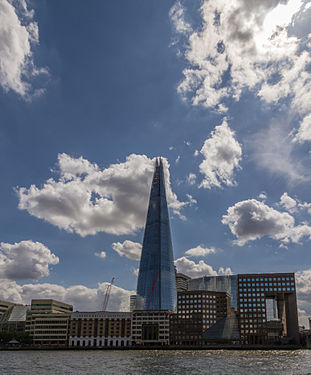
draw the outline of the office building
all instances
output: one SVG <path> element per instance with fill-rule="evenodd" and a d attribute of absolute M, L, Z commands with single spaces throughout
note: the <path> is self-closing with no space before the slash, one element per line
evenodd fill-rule
<path fill-rule="evenodd" d="M 131 346 L 132 342 L 131 331 L 131 322 L 132 314 L 128 312 L 110 312 L 99 311 L 95 312 L 75 312 L 71 314 L 70 331 L 69 346 L 78 347 L 120 347 Z"/>
<path fill-rule="evenodd" d="M 148 210 L 145 228 L 141 258 L 138 278 L 137 289 L 136 310 L 168 310 L 172 311 L 176 310 L 176 300 L 177 296 L 172 243 L 171 238 L 169 218 L 166 196 L 163 166 L 161 158 L 156 160 L 155 170 L 152 183 Z"/>
<path fill-rule="evenodd" d="M 180 292 L 187 291 L 188 289 L 188 280 L 191 280 L 191 278 L 185 274 L 176 272 L 176 285 L 177 293 Z"/>
<path fill-rule="evenodd" d="M 202 335 L 204 331 L 229 315 L 231 311 L 230 297 L 228 293 L 220 292 L 197 290 L 199 291 L 193 291 L 179 292 L 178 294 L 177 313 L 170 316 L 170 343 L 176 345 L 202 345 Z"/>
<path fill-rule="evenodd" d="M 135 295 L 131 295 L 130 298 L 130 312 L 133 312 L 136 308 L 136 293 Z"/>
<path fill-rule="evenodd" d="M 238 288 L 238 306 L 240 325 L 241 341 L 247 344 L 262 344 L 278 342 L 284 342 L 299 343 L 298 320 L 295 283 L 295 278 L 294 273 L 269 273 L 265 274 L 241 274 L 237 276 Z"/>
<path fill-rule="evenodd" d="M 34 345 L 41 346 L 67 346 L 68 344 L 70 321 L 70 317 L 74 306 L 65 303 L 50 299 L 36 299 L 31 301 L 31 307 L 27 314 L 25 332 L 28 332 L 32 339 Z"/>
<path fill-rule="evenodd" d="M 206 276 L 198 278 L 188 280 L 187 285 L 188 283 L 188 290 L 205 290 L 217 292 L 224 292 L 229 294 L 231 298 L 231 307 L 237 310 L 237 275 L 224 275 L 222 276 Z"/>
<path fill-rule="evenodd" d="M 0 317 L 0 332 L 24 332 L 25 330 L 26 318 L 27 312 L 30 308 L 30 306 L 17 305 L 13 305 L 7 309 Z"/>
<path fill-rule="evenodd" d="M 172 312 L 163 310 L 153 311 L 136 311 L 133 313 L 132 324 L 132 335 L 133 345 L 140 345 L 147 346 L 158 345 L 165 346 L 169 344 L 169 330 L 170 316 Z"/>
<path fill-rule="evenodd" d="M 14 303 L 3 300 L 0 300 L 0 318 L 2 314 L 7 311 L 10 307 L 15 306 L 20 304 L 18 304 Z"/>

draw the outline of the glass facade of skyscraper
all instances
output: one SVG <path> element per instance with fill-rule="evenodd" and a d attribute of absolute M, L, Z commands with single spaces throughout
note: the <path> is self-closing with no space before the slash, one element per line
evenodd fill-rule
<path fill-rule="evenodd" d="M 175 312 L 177 296 L 172 243 L 171 238 L 168 209 L 166 198 L 165 185 L 162 160 L 156 160 L 156 165 L 152 183 L 151 191 L 144 236 L 137 288 L 136 310 L 171 310 Z"/>
<path fill-rule="evenodd" d="M 223 276 L 206 276 L 199 278 L 188 280 L 188 290 L 205 290 L 217 292 L 226 292 L 230 294 L 231 298 L 231 306 L 235 309 L 237 309 L 237 275 L 225 275 Z"/>

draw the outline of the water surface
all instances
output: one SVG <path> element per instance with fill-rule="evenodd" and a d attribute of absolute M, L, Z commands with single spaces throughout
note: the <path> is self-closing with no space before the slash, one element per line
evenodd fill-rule
<path fill-rule="evenodd" d="M 202 374 L 221 375 L 225 374 L 244 375 L 259 375 L 263 374 L 268 375 L 280 374 L 311 375 L 311 350 L 283 351 L 226 351 L 222 350 L 212 351 L 160 351 L 103 351 L 0 351 L 0 375 L 87 375 L 130 374 L 147 375 Z"/>

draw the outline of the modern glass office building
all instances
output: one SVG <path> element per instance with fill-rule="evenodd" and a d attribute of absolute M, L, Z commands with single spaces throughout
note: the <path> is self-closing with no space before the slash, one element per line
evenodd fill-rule
<path fill-rule="evenodd" d="M 136 306 L 136 310 L 168 310 L 175 311 L 177 298 L 173 252 L 168 211 L 165 188 L 165 184 L 162 160 L 160 158 L 156 160 L 155 170 L 152 183 L 144 236 L 143 245 L 138 278 Z"/>
<path fill-rule="evenodd" d="M 231 305 L 236 311 L 237 307 L 237 275 L 225 275 L 223 276 L 206 276 L 194 279 L 188 280 L 188 290 L 205 290 L 217 292 L 226 292 L 230 294 L 231 298 Z"/>

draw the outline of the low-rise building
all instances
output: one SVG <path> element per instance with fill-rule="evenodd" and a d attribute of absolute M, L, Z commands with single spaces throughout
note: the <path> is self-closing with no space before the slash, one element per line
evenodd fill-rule
<path fill-rule="evenodd" d="M 131 331 L 131 322 L 132 314 L 129 312 L 110 312 L 99 311 L 95 312 L 75 312 L 71 314 L 70 331 L 69 346 L 78 347 L 120 347 L 131 346 L 132 342 Z"/>
<path fill-rule="evenodd" d="M 70 322 L 70 318 L 73 306 L 62 302 L 50 299 L 38 299 L 32 300 L 30 309 L 27 313 L 25 332 L 28 332 L 32 339 L 34 345 L 47 346 L 67 346 L 68 344 Z"/>
<path fill-rule="evenodd" d="M 132 321 L 132 335 L 133 345 L 169 345 L 169 328 L 170 316 L 173 312 L 166 310 L 149 310 L 147 311 L 134 311 Z"/>

